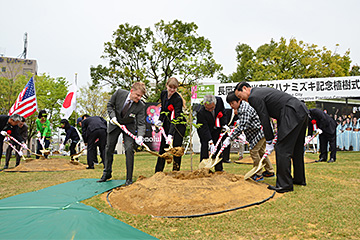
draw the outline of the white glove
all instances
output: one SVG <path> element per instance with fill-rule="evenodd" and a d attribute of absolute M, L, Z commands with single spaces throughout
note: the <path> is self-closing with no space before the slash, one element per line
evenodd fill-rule
<path fill-rule="evenodd" d="M 169 134 L 167 137 L 166 142 L 167 145 L 172 145 L 173 140 L 173 136 Z"/>
<path fill-rule="evenodd" d="M 235 123 L 237 124 L 235 125 L 239 125 L 240 121 L 241 120 L 237 120 Z"/>
<path fill-rule="evenodd" d="M 226 125 L 225 124 L 222 128 L 224 129 L 222 130 L 228 131 L 231 129 Z"/>
<path fill-rule="evenodd" d="M 27 149 L 27 147 L 26 143 L 22 143 L 20 146 L 25 149 Z"/>
<path fill-rule="evenodd" d="M 85 145 L 84 148 L 85 151 L 87 149 L 87 145 Z"/>
<path fill-rule="evenodd" d="M 159 120 L 155 121 L 154 120 L 154 125 L 158 127 L 160 127 L 164 124 Z"/>
<path fill-rule="evenodd" d="M 115 117 L 113 117 L 110 121 L 111 124 L 116 125 L 118 124 L 117 118 Z"/>
<path fill-rule="evenodd" d="M 135 138 L 135 142 L 136 144 L 141 146 L 142 144 L 143 146 L 143 137 L 141 136 L 139 136 Z"/>
<path fill-rule="evenodd" d="M 212 155 L 215 154 L 216 150 L 215 146 L 216 145 L 212 144 L 210 146 L 210 152 Z"/>
<path fill-rule="evenodd" d="M 316 131 L 320 134 L 324 133 L 323 132 L 321 129 L 319 129 Z"/>
<path fill-rule="evenodd" d="M 0 131 L 1 135 L 6 136 L 7 134 L 7 132 L 5 131 L 1 131 L 1 133 Z"/>
<path fill-rule="evenodd" d="M 266 143 L 266 152 L 268 152 L 269 156 L 271 154 L 274 149 L 274 145 L 272 143 L 270 144 Z"/>
<path fill-rule="evenodd" d="M 20 157 L 23 156 L 23 152 L 21 151 L 22 150 L 18 151 L 18 154 Z"/>
<path fill-rule="evenodd" d="M 64 148 L 64 144 L 60 144 L 59 149 L 59 151 L 62 151 Z"/>
<path fill-rule="evenodd" d="M 44 138 L 40 138 L 39 141 L 41 145 L 44 145 Z"/>
<path fill-rule="evenodd" d="M 224 140 L 223 145 L 225 145 L 225 147 L 229 146 L 230 144 L 230 138 L 228 137 Z"/>
<path fill-rule="evenodd" d="M 41 138 L 41 133 L 39 131 L 37 134 L 37 138 Z"/>

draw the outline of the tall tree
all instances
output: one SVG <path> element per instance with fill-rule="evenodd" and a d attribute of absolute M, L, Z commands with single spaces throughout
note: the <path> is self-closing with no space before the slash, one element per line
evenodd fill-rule
<path fill-rule="evenodd" d="M 240 42 L 236 48 L 238 65 L 236 72 L 228 76 L 221 74 L 218 79 L 222 82 L 255 81 L 309 78 L 332 77 L 346 76 L 350 75 L 350 67 L 351 61 L 349 56 L 350 52 L 348 49 L 343 56 L 335 52 L 330 51 L 326 47 L 320 48 L 314 44 L 308 44 L 293 38 L 288 41 L 282 37 L 278 43 L 272 39 L 269 43 L 260 46 L 255 52 L 247 45 Z"/>
<path fill-rule="evenodd" d="M 109 61 L 109 65 L 105 66 L 99 65 L 95 67 L 91 66 L 91 77 L 93 81 L 93 88 L 100 84 L 109 84 L 113 91 L 118 87 L 129 90 L 133 82 L 138 81 L 143 81 L 150 90 L 150 82 L 152 82 L 151 94 L 144 96 L 150 101 L 154 101 L 158 100 L 161 90 L 164 89 L 167 79 L 172 76 L 176 76 L 183 85 L 191 85 L 206 77 L 211 77 L 222 69 L 221 65 L 217 64 L 213 58 L 210 41 L 204 37 L 198 36 L 197 32 L 198 26 L 194 23 L 184 23 L 179 20 L 167 23 L 162 20 L 155 24 L 155 31 L 148 28 L 142 29 L 138 26 L 132 26 L 127 23 L 120 25 L 118 29 L 114 32 L 112 41 L 105 43 L 105 48 L 104 53 L 101 57 Z"/>
<path fill-rule="evenodd" d="M 81 115 L 85 114 L 89 114 L 91 116 L 100 116 L 104 118 L 107 116 L 107 104 L 111 97 L 109 93 L 90 88 L 90 84 L 88 82 L 88 85 L 80 88 L 80 93 L 77 102 L 79 106 L 79 110 L 78 111 Z"/>

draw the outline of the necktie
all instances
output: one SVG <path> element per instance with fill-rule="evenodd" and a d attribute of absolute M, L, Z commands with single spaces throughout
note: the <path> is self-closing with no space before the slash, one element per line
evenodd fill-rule
<path fill-rule="evenodd" d="M 124 117 L 130 106 L 131 101 L 129 99 L 125 104 L 121 112 L 121 117 Z"/>

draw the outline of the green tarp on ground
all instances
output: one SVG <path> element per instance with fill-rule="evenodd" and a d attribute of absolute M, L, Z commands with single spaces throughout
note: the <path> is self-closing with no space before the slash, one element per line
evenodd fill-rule
<path fill-rule="evenodd" d="M 80 202 L 81 201 L 124 184 L 125 180 L 114 180 L 103 183 L 97 183 L 95 179 L 81 179 L 42 189 L 38 191 L 21 194 L 0 200 L 0 239 L 157 239 L 114 218 Z"/>

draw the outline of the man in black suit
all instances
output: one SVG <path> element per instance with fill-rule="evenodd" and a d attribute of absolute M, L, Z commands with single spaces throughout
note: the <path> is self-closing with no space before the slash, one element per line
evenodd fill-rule
<path fill-rule="evenodd" d="M 106 134 L 107 127 L 107 123 L 105 119 L 101 117 L 97 116 L 90 117 L 90 116 L 86 114 L 82 116 L 82 121 L 77 122 L 82 128 L 82 136 L 85 143 L 87 147 L 87 162 L 88 166 L 87 169 L 94 169 L 94 163 L 98 163 L 97 156 L 97 146 L 99 146 L 100 156 L 104 163 L 105 158 Z M 97 139 L 99 139 L 97 144 L 96 141 Z"/>
<path fill-rule="evenodd" d="M 22 147 L 26 148 L 26 144 L 24 143 L 24 139 L 19 135 L 18 128 L 18 124 L 21 122 L 22 118 L 19 114 L 14 114 L 10 116 L 4 115 L 0 115 L 0 132 L 1 130 L 0 139 L 0 146 L 1 152 L 2 153 L 3 146 L 3 142 L 5 138 L 6 135 L 9 135 L 13 137 L 20 142 Z M 0 161 L 2 156 L 2 154 L 1 153 L 0 155 Z"/>
<path fill-rule="evenodd" d="M 197 114 L 197 124 L 202 124 L 197 130 L 200 139 L 201 147 L 200 157 L 200 161 L 209 158 L 209 148 L 211 153 L 213 153 L 213 159 L 216 155 L 221 146 L 219 144 L 218 149 L 215 149 L 215 145 L 219 138 L 222 129 L 226 124 L 226 117 L 224 111 L 224 103 L 220 97 L 216 97 L 212 95 L 205 95 L 203 102 L 204 105 L 200 107 L 200 109 Z M 215 165 L 215 171 L 222 171 L 223 169 L 222 161 L 221 161 Z"/>
<path fill-rule="evenodd" d="M 304 103 L 288 94 L 284 92 L 271 88 L 252 88 L 246 81 L 236 84 L 235 93 L 237 97 L 248 102 L 257 112 L 261 121 L 267 143 L 266 150 L 271 152 L 275 147 L 270 143 L 274 138 L 273 130 L 270 122 L 270 118 L 277 119 L 278 126 L 277 143 L 275 146 L 276 154 L 277 177 L 276 186 L 267 187 L 280 193 L 293 191 L 293 184 L 302 185 L 306 185 L 304 163 L 304 152 L 303 148 L 305 140 L 305 134 L 308 121 L 309 112 Z M 291 159 L 293 160 L 294 178 L 291 175 Z"/>
<path fill-rule="evenodd" d="M 104 182 L 112 177 L 112 170 L 113 156 L 120 132 L 123 133 L 126 159 L 126 181 L 125 185 L 129 185 L 133 183 L 132 179 L 133 175 L 134 159 L 134 143 L 141 145 L 143 144 L 143 138 L 146 129 L 145 122 L 145 105 L 141 100 L 142 96 L 146 93 L 145 83 L 137 82 L 132 85 L 132 87 L 130 91 L 119 89 L 112 96 L 107 105 L 108 114 L 111 120 L 107 131 L 108 132 L 106 149 L 105 166 L 103 174 L 101 178 L 98 182 Z M 136 141 L 116 125 L 117 122 L 126 127 L 134 136 L 137 130 L 137 136 Z"/>
<path fill-rule="evenodd" d="M 315 120 L 317 128 L 321 129 L 323 131 L 319 134 L 320 148 L 320 154 L 319 158 L 316 162 L 327 162 L 327 152 L 328 154 L 327 147 L 329 143 L 330 149 L 330 159 L 327 163 L 332 163 L 336 161 L 336 129 L 337 125 L 336 121 L 323 111 L 318 109 L 309 109 L 310 113 L 311 121 L 309 121 L 308 134 L 311 135 L 313 134 L 313 127 L 312 120 Z"/>
<path fill-rule="evenodd" d="M 21 120 L 18 125 L 18 133 L 23 139 L 24 143 L 25 143 L 28 137 L 28 127 L 25 122 L 26 121 L 24 117 L 21 117 Z M 5 164 L 4 169 L 7 169 L 8 167 L 11 156 L 11 154 L 13 150 L 10 144 L 6 150 L 6 156 L 5 160 L 6 160 Z M 19 151 L 20 151 L 21 147 L 20 145 L 16 144 L 16 142 L 15 141 L 11 141 L 11 144 L 15 145 L 15 149 Z M 16 154 L 16 163 L 15 167 L 19 165 L 20 163 L 20 157 L 22 157 L 18 154 Z"/>

